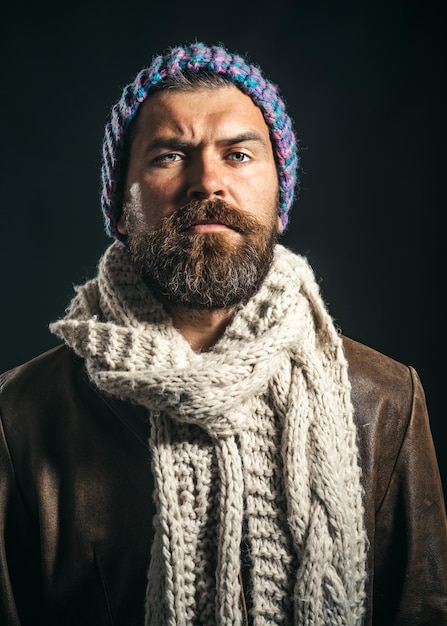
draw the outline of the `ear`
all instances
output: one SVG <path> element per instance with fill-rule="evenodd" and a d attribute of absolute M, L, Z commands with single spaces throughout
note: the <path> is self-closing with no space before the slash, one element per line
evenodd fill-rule
<path fill-rule="evenodd" d="M 282 222 L 280 217 L 278 214 L 277 221 L 277 230 L 280 234 L 282 231 Z"/>
<path fill-rule="evenodd" d="M 120 234 L 125 235 L 129 234 L 127 232 L 126 221 L 122 213 L 117 224 L 117 230 Z"/>

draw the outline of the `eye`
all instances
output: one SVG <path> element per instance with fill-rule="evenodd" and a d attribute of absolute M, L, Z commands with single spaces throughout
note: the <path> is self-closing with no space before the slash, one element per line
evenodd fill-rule
<path fill-rule="evenodd" d="M 237 151 L 230 154 L 230 159 L 238 163 L 242 163 L 250 160 L 250 158 L 246 153 L 238 151 Z"/>
<path fill-rule="evenodd" d="M 170 163 L 178 161 L 182 159 L 181 155 L 173 152 L 173 153 L 162 154 L 162 155 L 156 157 L 154 161 L 157 163 Z"/>

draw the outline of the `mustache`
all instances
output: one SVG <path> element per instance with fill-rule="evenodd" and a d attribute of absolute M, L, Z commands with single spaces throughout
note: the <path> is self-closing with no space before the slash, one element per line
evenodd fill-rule
<path fill-rule="evenodd" d="M 223 200 L 219 199 L 212 200 L 193 200 L 175 211 L 169 216 L 162 219 L 162 229 L 174 230 L 178 233 L 184 233 L 197 223 L 209 221 L 218 222 L 244 235 L 254 234 L 262 230 L 262 224 L 255 218 L 242 212 Z"/>

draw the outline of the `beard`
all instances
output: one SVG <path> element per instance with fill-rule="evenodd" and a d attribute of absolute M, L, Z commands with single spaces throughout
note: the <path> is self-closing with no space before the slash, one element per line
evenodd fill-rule
<path fill-rule="evenodd" d="M 133 261 L 150 290 L 161 300 L 173 306 L 198 310 L 227 308 L 246 302 L 258 291 L 272 264 L 274 248 L 278 238 L 276 212 L 272 209 L 272 220 L 268 225 L 262 224 L 256 219 L 238 210 L 219 199 L 193 201 L 163 219 L 157 227 L 148 231 L 128 203 L 124 208 L 124 216 L 128 234 L 127 244 Z M 206 220 L 217 221 L 237 232 L 238 236 L 228 233 L 194 233 L 190 229 L 193 225 Z"/>

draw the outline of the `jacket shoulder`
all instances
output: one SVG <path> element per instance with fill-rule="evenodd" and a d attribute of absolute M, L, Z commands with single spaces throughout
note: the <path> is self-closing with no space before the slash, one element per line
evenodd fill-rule
<path fill-rule="evenodd" d="M 62 429 L 76 429 L 85 427 L 87 423 L 102 421 L 110 425 L 110 415 L 114 416 L 147 447 L 148 425 L 146 410 L 142 407 L 101 392 L 89 379 L 84 360 L 65 344 L 61 344 L 26 362 L 0 375 L 0 418 L 4 427 L 20 439 L 20 433 L 25 432 L 36 434 L 37 430 L 52 432 Z"/>
<path fill-rule="evenodd" d="M 349 376 L 355 391 L 359 393 L 369 393 L 379 389 L 384 393 L 391 392 L 394 396 L 400 389 L 406 396 L 412 385 L 412 379 L 415 374 L 414 370 L 410 367 L 368 346 L 342 335 L 344 353 L 348 363 Z"/>
<path fill-rule="evenodd" d="M 346 337 L 343 337 L 344 352 L 347 359 L 355 423 L 357 428 L 357 436 L 366 492 L 370 498 L 374 494 L 376 507 L 383 498 L 399 457 L 405 448 L 404 441 L 414 438 L 413 433 L 420 430 L 420 437 L 431 446 L 431 437 L 423 387 L 415 370 L 371 348 Z"/>
<path fill-rule="evenodd" d="M 4 399 L 19 393 L 29 392 L 39 397 L 61 387 L 61 379 L 72 380 L 75 373 L 79 375 L 83 368 L 83 361 L 75 355 L 73 351 L 64 344 L 60 344 L 26 362 L 0 374 L 0 394 Z"/>

